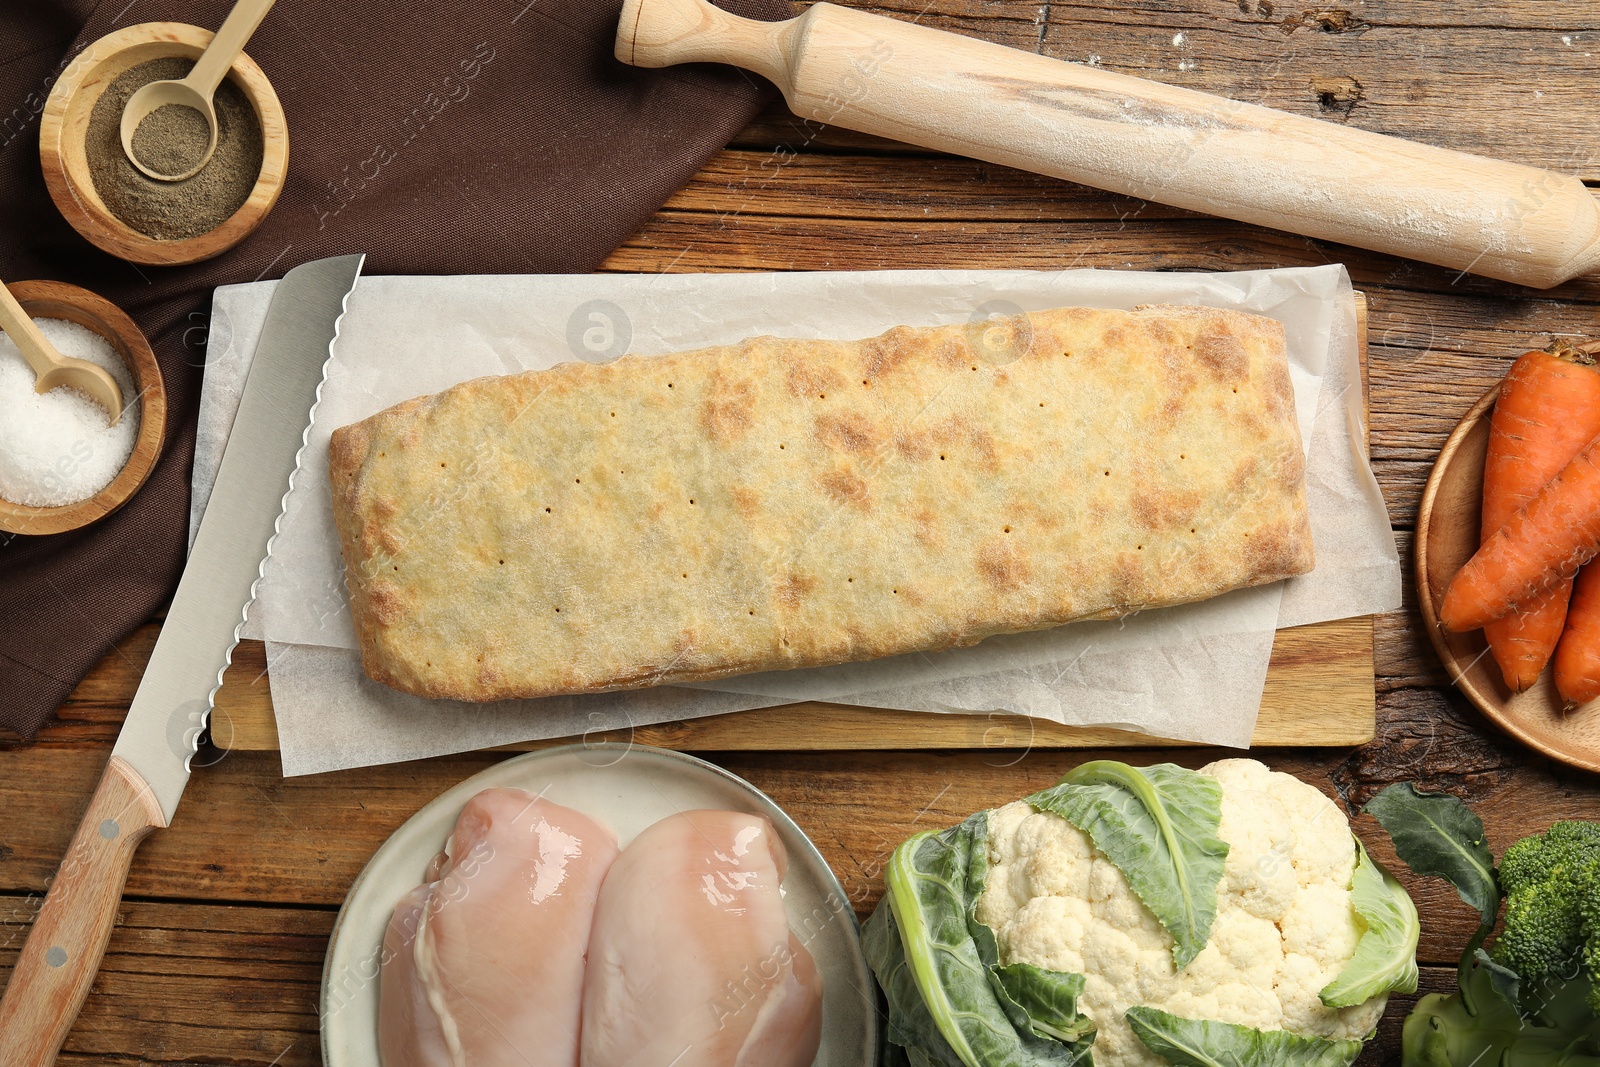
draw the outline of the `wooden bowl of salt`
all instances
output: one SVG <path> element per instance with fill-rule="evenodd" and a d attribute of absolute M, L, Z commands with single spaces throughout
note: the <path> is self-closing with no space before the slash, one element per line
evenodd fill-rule
<path fill-rule="evenodd" d="M 145 23 L 118 30 L 94 42 L 74 59 L 52 88 L 41 116 L 40 161 L 48 189 L 60 212 L 79 233 L 102 250 L 132 262 L 154 265 L 186 264 L 215 256 L 238 244 L 260 224 L 276 202 L 286 179 L 288 152 L 286 118 L 266 74 L 245 54 L 239 54 L 214 97 L 220 131 L 216 154 L 197 175 L 179 182 L 163 182 L 143 176 L 124 155 L 118 134 L 122 106 L 141 85 L 157 79 L 183 77 L 214 36 L 211 31 L 183 23 Z M 142 123 L 134 145 L 148 132 L 153 148 L 176 150 L 185 131 L 153 123 L 154 115 Z"/>
<path fill-rule="evenodd" d="M 167 404 L 162 375 L 146 337 L 125 313 L 102 297 L 79 287 L 55 281 L 24 281 L 7 286 L 28 315 L 41 322 L 47 337 L 63 353 L 101 363 L 119 379 L 124 406 L 120 429 L 104 426 L 104 412 L 80 394 L 64 397 L 60 388 L 42 396 L 31 395 L 32 373 L 15 353 L 0 353 L 0 449 L 15 448 L 19 454 L 0 454 L 0 532 L 33 535 L 60 533 L 86 526 L 119 509 L 146 482 L 163 446 Z"/>

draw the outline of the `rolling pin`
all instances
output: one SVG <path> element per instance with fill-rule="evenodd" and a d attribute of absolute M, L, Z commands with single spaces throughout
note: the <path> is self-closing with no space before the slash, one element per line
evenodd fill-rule
<path fill-rule="evenodd" d="M 703 0 L 624 0 L 616 44 L 617 59 L 646 68 L 707 61 L 741 66 L 773 81 L 799 117 L 1051 176 L 1147 200 L 1542 288 L 1600 269 L 1600 205 L 1578 178 L 1382 135 L 1044 56 L 827 3 L 816 3 L 798 18 L 770 23 L 736 17 Z"/>

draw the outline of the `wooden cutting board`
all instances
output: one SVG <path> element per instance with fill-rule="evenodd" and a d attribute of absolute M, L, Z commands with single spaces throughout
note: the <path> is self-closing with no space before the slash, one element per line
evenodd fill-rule
<path fill-rule="evenodd" d="M 810 702 L 587 735 L 585 741 L 617 740 L 684 750 L 1001 749 L 1165 746 L 1180 743 L 1116 729 L 1067 726 L 1012 714 L 929 714 Z M 1354 746 L 1369 742 L 1376 732 L 1372 616 L 1362 616 L 1277 631 L 1252 744 L 1261 747 Z M 220 747 L 244 751 L 276 751 L 278 740 L 268 686 L 264 647 L 260 642 L 242 642 L 217 696 L 212 735 Z M 1365 395 L 1367 352 L 1367 304 L 1363 294 L 1357 292 L 1358 346 Z M 505 746 L 513 751 L 541 748 L 580 740 L 572 737 Z"/>

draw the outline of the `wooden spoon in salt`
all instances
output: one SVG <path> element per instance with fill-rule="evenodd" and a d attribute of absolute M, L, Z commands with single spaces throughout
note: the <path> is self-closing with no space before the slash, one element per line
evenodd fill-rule
<path fill-rule="evenodd" d="M 57 352 L 4 284 L 0 282 L 0 329 L 12 340 L 36 375 L 35 391 L 41 394 L 58 387 L 75 388 L 106 409 L 112 427 L 118 423 L 123 406 L 119 386 L 113 377 L 103 368 L 85 360 L 62 356 Z"/>

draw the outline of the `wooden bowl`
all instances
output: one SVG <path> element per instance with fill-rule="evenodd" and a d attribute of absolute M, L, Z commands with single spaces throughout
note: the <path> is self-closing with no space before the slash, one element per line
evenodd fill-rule
<path fill-rule="evenodd" d="M 183 265 L 215 256 L 238 244 L 262 222 L 281 193 L 287 172 L 288 146 L 285 114 L 271 84 L 256 63 L 243 53 L 235 60 L 228 76 L 244 93 L 260 121 L 263 139 L 263 162 L 252 192 L 234 214 L 209 232 L 191 238 L 167 240 L 150 237 L 129 226 L 110 211 L 94 187 L 86 155 L 87 131 L 92 108 L 113 81 L 129 68 L 150 60 L 175 56 L 197 59 L 214 35 L 211 31 L 181 23 L 146 23 L 123 28 L 97 40 L 73 60 L 54 85 L 43 110 L 40 131 L 41 164 L 48 189 L 60 212 L 81 235 L 104 251 L 133 262 L 154 265 Z"/>
<path fill-rule="evenodd" d="M 1415 570 L 1419 604 L 1431 641 L 1455 685 L 1495 724 L 1522 743 L 1557 760 L 1589 771 L 1600 772 L 1600 700 L 1566 713 L 1548 667 L 1531 689 L 1516 694 L 1506 686 L 1481 630 L 1450 634 L 1439 624 L 1438 613 L 1449 581 L 1479 546 L 1482 482 L 1490 430 L 1490 418 L 1499 390 L 1498 385 L 1483 396 L 1462 419 L 1441 449 L 1423 493 L 1416 529 Z"/>
<path fill-rule="evenodd" d="M 67 320 L 88 328 L 106 339 L 128 368 L 139 391 L 141 424 L 128 460 L 111 482 L 97 493 L 77 503 L 56 507 L 30 507 L 0 499 L 0 531 L 32 535 L 59 533 L 86 526 L 120 508 L 143 485 L 156 462 L 164 440 L 167 408 L 163 379 L 154 354 L 142 332 L 124 312 L 100 296 L 79 287 L 55 281 L 24 281 L 7 286 L 29 316 Z"/>

